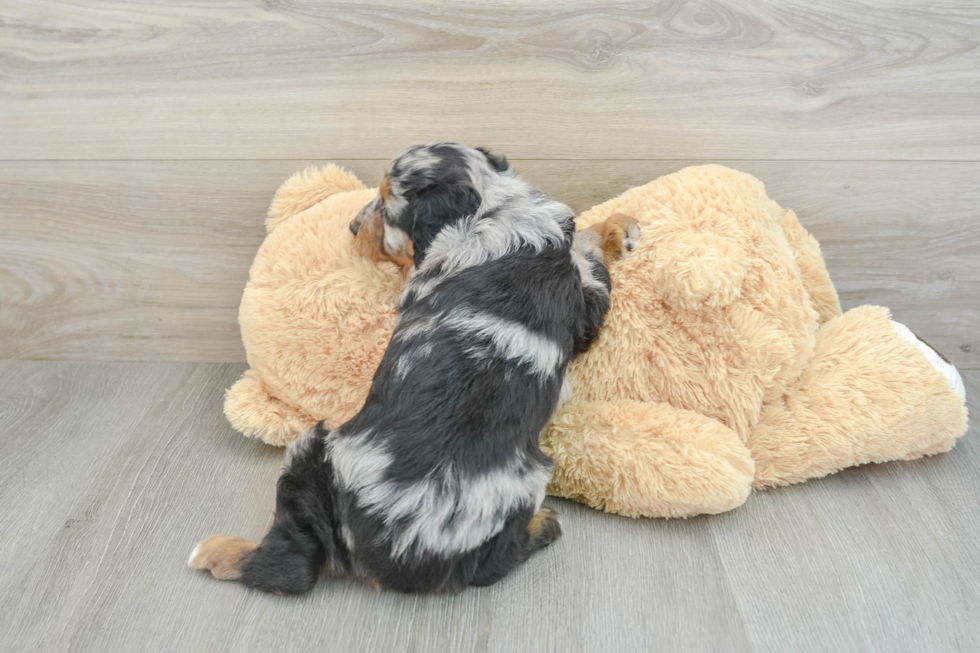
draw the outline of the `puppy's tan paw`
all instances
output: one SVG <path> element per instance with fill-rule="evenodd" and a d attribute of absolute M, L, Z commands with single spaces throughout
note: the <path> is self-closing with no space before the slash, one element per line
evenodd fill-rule
<path fill-rule="evenodd" d="M 631 216 L 623 214 L 616 214 L 607 219 L 604 224 L 602 247 L 604 254 L 604 261 L 607 267 L 612 263 L 632 256 L 636 249 L 640 236 L 640 228 L 638 222 Z"/>
<path fill-rule="evenodd" d="M 561 536 L 561 528 L 555 512 L 549 508 L 541 508 L 532 518 L 526 528 L 529 535 L 531 536 L 533 549 L 537 550 L 546 546 L 557 539 Z"/>
<path fill-rule="evenodd" d="M 636 219 L 626 214 L 615 214 L 604 221 L 576 233 L 576 242 L 587 243 L 597 250 L 601 250 L 604 265 L 608 268 L 612 263 L 632 256 L 636 249 L 640 238 L 640 226 Z"/>
<path fill-rule="evenodd" d="M 197 544 L 194 548 L 188 561 L 188 565 L 194 569 L 210 571 L 214 577 L 223 580 L 235 580 L 241 577 L 241 560 L 244 555 L 258 547 L 258 543 L 241 538 L 224 535 L 215 535 Z"/>

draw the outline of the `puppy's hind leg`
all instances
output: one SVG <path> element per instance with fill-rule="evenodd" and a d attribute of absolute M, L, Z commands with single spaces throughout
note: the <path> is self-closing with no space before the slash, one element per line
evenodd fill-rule
<path fill-rule="evenodd" d="M 544 548 L 556 540 L 561 536 L 561 528 L 554 511 L 549 508 L 541 508 L 532 518 L 526 528 L 527 531 L 530 536 L 530 545 L 532 553 Z"/>
<path fill-rule="evenodd" d="M 237 580 L 246 586 L 268 592 L 284 594 L 298 594 L 311 590 L 329 556 L 336 556 L 336 547 L 332 541 L 332 511 L 331 488 L 332 468 L 323 461 L 323 445 L 321 437 L 308 437 L 294 452 L 278 482 L 275 515 L 271 528 L 260 543 L 223 535 L 214 536 L 197 544 L 188 563 L 196 569 L 208 570 L 218 579 Z"/>
<path fill-rule="evenodd" d="M 210 571 L 214 577 L 223 580 L 236 580 L 249 587 L 263 591 L 282 594 L 299 594 L 310 590 L 314 585 L 326 558 L 322 544 L 314 534 L 283 517 L 280 510 L 278 518 L 260 544 L 243 538 L 220 535 L 213 536 L 197 544 L 192 552 L 188 565 L 196 569 Z"/>
<path fill-rule="evenodd" d="M 241 576 L 241 562 L 244 555 L 256 549 L 260 543 L 250 541 L 243 538 L 224 535 L 215 535 L 197 544 L 194 548 L 188 561 L 188 565 L 194 569 L 210 571 L 215 578 L 222 580 L 238 580 Z"/>
<path fill-rule="evenodd" d="M 487 586 L 499 581 L 524 562 L 534 553 L 546 547 L 561 536 L 561 529 L 554 512 L 547 508 L 542 508 L 527 522 L 526 513 L 523 519 L 511 519 L 504 530 L 485 545 L 482 558 L 470 584 L 476 586 Z"/>

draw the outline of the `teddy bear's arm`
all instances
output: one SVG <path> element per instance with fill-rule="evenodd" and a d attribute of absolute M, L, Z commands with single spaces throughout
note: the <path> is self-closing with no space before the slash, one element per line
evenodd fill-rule
<path fill-rule="evenodd" d="M 226 417 L 234 428 L 246 436 L 259 438 L 268 444 L 276 446 L 286 446 L 318 421 L 299 409 L 276 398 L 265 385 L 255 370 L 248 370 L 226 393 L 224 409 Z"/>
<path fill-rule="evenodd" d="M 623 400 L 595 402 L 572 399 L 561 406 L 541 435 L 541 449 L 554 459 L 555 467 L 548 493 L 575 500 L 600 509 L 628 516 L 685 517 L 703 513 L 718 513 L 732 509 L 744 502 L 750 491 L 754 472 L 754 464 L 749 452 L 733 431 L 718 421 L 695 412 L 673 408 L 666 404 Z"/>

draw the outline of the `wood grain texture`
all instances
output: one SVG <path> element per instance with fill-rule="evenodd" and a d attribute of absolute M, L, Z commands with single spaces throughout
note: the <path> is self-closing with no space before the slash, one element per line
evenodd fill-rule
<path fill-rule="evenodd" d="M 218 0 L 183 4 L 102 0 L 1 0 L 0 11 L 0 159 L 152 159 L 387 158 L 404 146 L 437 138 L 493 145 L 517 158 L 882 159 L 976 160 L 980 139 L 980 7 L 972 0 L 891 0 L 869 4 L 831 0 L 718 0 L 612 4 L 581 0 L 471 3 L 338 4 L 301 0 L 256 3 L 245 0 Z"/>
<path fill-rule="evenodd" d="M 0 651 L 315 651 L 450 651 L 469 652 L 577 650 L 652 651 L 964 651 L 980 648 L 980 555 L 975 544 L 980 534 L 980 435 L 975 425 L 951 453 L 919 461 L 864 466 L 808 483 L 754 494 L 743 507 L 722 515 L 684 520 L 632 520 L 600 513 L 566 501 L 547 499 L 560 512 L 565 536 L 498 585 L 453 596 L 414 597 L 370 590 L 352 582 L 324 577 L 311 594 L 297 598 L 268 596 L 215 580 L 184 566 L 191 544 L 214 531 L 258 536 L 267 524 L 281 452 L 234 434 L 221 415 L 221 392 L 241 373 L 241 365 L 7 362 L 0 362 L 0 472 Z M 980 409 L 980 371 L 964 373 L 972 411 Z"/>
<path fill-rule="evenodd" d="M 57 360 L 150 360 L 236 362 L 244 360 L 237 322 L 237 309 L 252 259 L 264 236 L 263 217 L 275 188 L 293 171 L 325 161 L 290 160 L 286 161 L 162 162 L 0 162 L 0 344 L 0 357 Z M 726 164 L 758 176 L 781 205 L 793 209 L 822 244 L 825 259 L 846 308 L 869 302 L 889 306 L 896 316 L 962 368 L 980 368 L 980 163 L 898 162 L 796 162 L 730 161 Z M 533 184 L 580 211 L 693 161 L 515 161 L 516 168 Z M 386 162 L 378 160 L 340 160 L 367 183 L 377 183 Z"/>

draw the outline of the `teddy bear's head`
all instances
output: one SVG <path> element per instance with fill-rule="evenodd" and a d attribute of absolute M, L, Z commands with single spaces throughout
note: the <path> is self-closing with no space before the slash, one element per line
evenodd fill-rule
<path fill-rule="evenodd" d="M 239 320 L 250 369 L 228 392 L 224 411 L 236 429 L 275 445 L 285 445 L 315 422 L 325 418 L 331 425 L 345 422 L 360 409 L 385 350 L 396 319 L 396 299 L 405 282 L 398 264 L 363 254 L 371 249 L 371 229 L 366 229 L 357 244 L 349 226 L 356 214 L 377 195 L 377 189 L 368 189 L 354 176 L 333 165 L 321 170 L 308 170 L 293 177 L 276 193 L 266 225 L 269 233 L 255 257 L 240 307 Z"/>
<path fill-rule="evenodd" d="M 615 214 L 632 215 L 642 227 L 634 255 L 612 265 L 612 307 L 597 343 L 569 369 L 574 396 L 595 402 L 626 398 L 646 402 L 664 402 L 721 420 L 744 438 L 758 419 L 763 403 L 779 397 L 800 375 L 812 356 L 819 321 L 839 312 L 836 296 L 822 263 L 816 242 L 803 231 L 794 215 L 767 198 L 762 183 L 750 176 L 719 166 L 700 166 L 663 177 L 592 209 L 579 218 L 579 229 L 591 226 Z"/>

